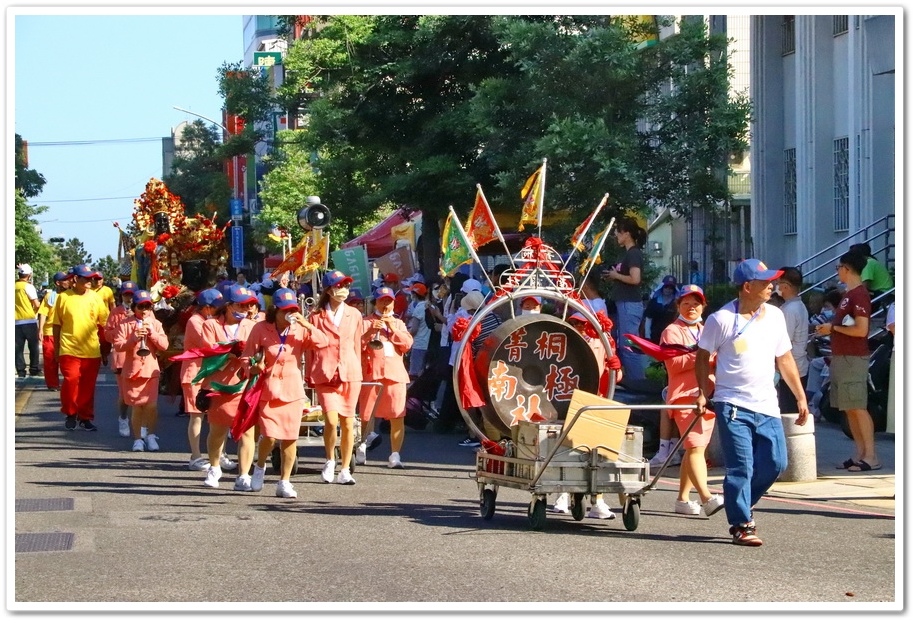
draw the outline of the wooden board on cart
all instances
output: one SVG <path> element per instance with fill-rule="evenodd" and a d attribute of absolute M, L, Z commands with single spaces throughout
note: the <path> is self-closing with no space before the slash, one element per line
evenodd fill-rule
<path fill-rule="evenodd" d="M 584 446 L 591 448 L 599 447 L 598 454 L 608 460 L 615 461 L 618 457 L 618 452 L 622 447 L 631 409 L 595 409 L 581 412 L 573 425 L 569 428 L 575 414 L 584 406 L 626 406 L 622 403 L 577 389 L 573 393 L 564 424 L 564 430 L 570 429 L 562 445 L 571 447 Z"/>

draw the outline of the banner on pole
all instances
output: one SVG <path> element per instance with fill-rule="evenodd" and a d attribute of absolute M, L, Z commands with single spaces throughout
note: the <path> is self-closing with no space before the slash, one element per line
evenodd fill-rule
<path fill-rule="evenodd" d="M 369 267 L 368 256 L 365 246 L 360 246 L 337 250 L 331 253 L 331 257 L 334 268 L 343 272 L 353 279 L 353 288 L 358 288 L 364 297 L 368 298 L 371 294 L 371 283 L 372 279 Z"/>

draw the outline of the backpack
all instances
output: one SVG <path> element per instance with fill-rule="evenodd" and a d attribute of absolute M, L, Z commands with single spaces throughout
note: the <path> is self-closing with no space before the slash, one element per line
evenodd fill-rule
<path fill-rule="evenodd" d="M 435 331 L 436 318 L 432 314 L 430 310 L 432 305 L 430 302 L 426 302 L 425 307 L 425 321 L 426 325 L 430 330 Z"/>

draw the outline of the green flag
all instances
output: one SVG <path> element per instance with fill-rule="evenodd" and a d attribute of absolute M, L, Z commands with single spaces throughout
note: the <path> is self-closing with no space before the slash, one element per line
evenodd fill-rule
<path fill-rule="evenodd" d="M 442 235 L 442 242 L 440 268 L 440 273 L 445 276 L 450 276 L 462 265 L 469 263 L 473 260 L 471 250 L 461 230 L 461 224 L 456 219 L 451 212 L 445 223 Z"/>

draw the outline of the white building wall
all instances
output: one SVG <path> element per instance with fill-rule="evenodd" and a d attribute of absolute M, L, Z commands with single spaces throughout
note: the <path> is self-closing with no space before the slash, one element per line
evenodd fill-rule
<path fill-rule="evenodd" d="M 848 248 L 846 238 L 877 219 L 894 213 L 895 125 L 896 111 L 894 57 L 896 33 L 894 16 L 849 17 L 849 32 L 833 36 L 833 15 L 795 16 L 795 51 L 782 56 L 783 15 L 760 15 L 751 17 L 751 96 L 755 112 L 751 130 L 752 174 L 752 231 L 756 256 L 772 265 L 797 264 L 832 244 L 838 244 L 836 255 Z M 849 228 L 837 229 L 834 217 L 834 140 L 847 136 L 849 141 Z M 785 152 L 793 147 L 796 151 L 797 233 L 787 231 L 785 212 Z"/>

